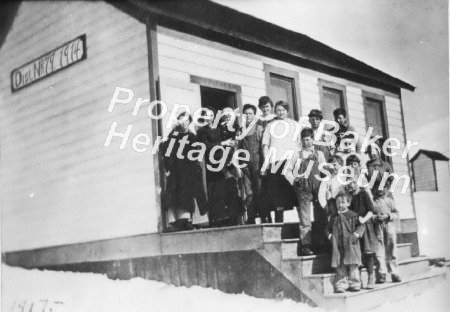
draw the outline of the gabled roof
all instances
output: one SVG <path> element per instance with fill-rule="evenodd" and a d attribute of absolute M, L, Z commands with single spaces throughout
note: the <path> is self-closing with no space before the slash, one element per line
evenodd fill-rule
<path fill-rule="evenodd" d="M 112 4 L 141 20 L 145 21 L 145 12 L 149 13 L 161 25 L 235 47 L 292 63 L 297 65 L 376 87 L 380 87 L 389 91 L 399 92 L 400 87 L 414 92 L 415 87 L 406 82 L 381 71 L 315 40 L 307 36 L 281 27 L 257 18 L 208 0 L 179 1 L 126 0 L 127 2 L 117 2 L 111 1 Z"/>
<path fill-rule="evenodd" d="M 423 154 L 434 160 L 450 161 L 449 160 L 449 158 L 441 153 L 439 152 L 426 150 L 420 149 L 410 160 L 410 162 L 412 162 L 416 160 L 419 156 L 421 154 Z"/>
<path fill-rule="evenodd" d="M 360 83 L 384 89 L 398 94 L 401 88 L 414 91 L 415 87 L 408 83 L 381 71 L 309 37 L 208 0 L 194 0 L 190 1 L 172 0 L 163 1 L 159 0 L 128 0 L 124 1 L 106 0 L 113 5 L 145 23 L 149 18 L 160 25 L 207 39 L 234 47 L 291 63 L 296 65 Z M 19 5 L 15 4 L 3 11 L 7 18 L 0 29 L 0 48 Z"/>

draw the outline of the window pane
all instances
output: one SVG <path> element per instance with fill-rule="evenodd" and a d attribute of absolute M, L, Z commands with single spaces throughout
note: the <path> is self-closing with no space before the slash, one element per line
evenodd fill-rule
<path fill-rule="evenodd" d="M 365 109 L 367 124 L 367 130 L 370 126 L 371 127 L 373 128 L 372 135 L 380 135 L 384 137 L 384 133 L 383 128 L 384 126 L 382 114 L 382 102 L 371 99 L 367 99 L 366 104 L 366 109 Z"/>
<path fill-rule="evenodd" d="M 293 79 L 285 77 L 279 76 L 275 76 L 271 74 L 270 77 L 270 87 L 269 94 L 275 104 L 276 102 L 281 100 L 285 101 L 289 104 L 289 108 L 288 117 L 295 120 L 294 111 L 294 83 Z"/>
<path fill-rule="evenodd" d="M 342 91 L 323 87 L 322 109 L 323 117 L 325 120 L 329 120 L 334 121 L 334 118 L 333 111 L 338 108 L 343 107 L 343 96 Z"/>

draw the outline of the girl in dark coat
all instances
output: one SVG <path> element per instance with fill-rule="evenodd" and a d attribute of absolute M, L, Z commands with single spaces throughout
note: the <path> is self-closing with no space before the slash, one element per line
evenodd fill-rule
<path fill-rule="evenodd" d="M 368 272 L 368 278 L 367 289 L 373 289 L 375 285 L 374 266 L 376 247 L 377 249 L 377 236 L 375 233 L 372 218 L 374 210 L 372 201 L 368 193 L 364 189 L 359 187 L 356 180 L 352 180 L 346 187 L 347 192 L 352 196 L 349 209 L 353 211 L 359 215 L 359 221 L 364 225 L 365 229 L 361 242 L 362 261 Z"/>
<path fill-rule="evenodd" d="M 192 222 L 192 216 L 195 210 L 195 205 L 197 204 L 201 214 L 205 214 L 207 210 L 206 193 L 203 184 L 201 166 L 197 160 L 190 160 L 188 156 L 189 152 L 195 149 L 192 145 L 196 140 L 196 136 L 189 130 L 189 126 L 193 118 L 185 113 L 181 113 L 178 117 L 178 121 L 166 140 L 161 145 L 161 151 L 163 158 L 164 171 L 167 176 L 164 200 L 164 205 L 167 209 L 169 219 L 176 230 L 186 230 L 193 229 Z M 184 140 L 188 142 L 181 150 L 180 147 Z"/>

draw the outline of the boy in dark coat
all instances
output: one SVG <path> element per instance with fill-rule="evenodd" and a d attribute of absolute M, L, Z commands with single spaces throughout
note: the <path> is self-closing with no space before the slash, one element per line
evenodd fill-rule
<path fill-rule="evenodd" d="M 359 291 L 361 287 L 358 268 L 361 264 L 361 252 L 359 240 L 362 236 L 364 232 L 364 225 L 360 224 L 358 214 L 348 209 L 349 205 L 349 199 L 347 193 L 339 193 L 336 197 L 337 213 L 331 216 L 330 220 L 326 229 L 326 233 L 332 244 L 332 253 L 331 266 L 336 268 L 335 293 L 342 293 L 346 290 L 353 291 Z"/>
<path fill-rule="evenodd" d="M 260 189 L 260 175 L 259 177 L 260 167 L 261 144 L 262 134 L 264 129 L 262 124 L 258 123 L 252 124 L 252 123 L 256 117 L 256 106 L 249 104 L 245 104 L 243 108 L 243 112 L 246 117 L 246 128 L 251 127 L 246 136 L 239 141 L 238 145 L 239 149 L 248 151 L 250 157 L 249 161 L 243 162 L 247 165 L 242 169 L 243 177 L 243 183 L 245 191 L 245 201 L 247 212 L 247 224 L 255 224 L 255 219 L 259 214 L 257 210 L 258 206 L 258 200 Z"/>
<path fill-rule="evenodd" d="M 377 246 L 377 237 L 375 233 L 372 220 L 374 208 L 372 201 L 368 193 L 364 189 L 359 187 L 356 180 L 352 180 L 346 187 L 347 192 L 352 195 L 349 209 L 358 214 L 360 223 L 364 225 L 365 230 L 360 243 L 361 247 L 361 251 L 363 256 L 362 261 L 367 270 L 368 278 L 367 289 L 373 289 L 375 285 L 374 266 L 375 258 L 375 254 Z"/>

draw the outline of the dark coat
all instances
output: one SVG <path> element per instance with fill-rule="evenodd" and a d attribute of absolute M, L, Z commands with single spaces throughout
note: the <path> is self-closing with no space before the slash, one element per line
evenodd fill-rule
<path fill-rule="evenodd" d="M 164 206 L 167 208 L 182 209 L 180 208 L 188 209 L 192 214 L 195 210 L 195 203 L 196 201 L 200 211 L 203 215 L 207 211 L 206 190 L 203 184 L 201 164 L 197 160 L 191 161 L 187 156 L 189 152 L 194 149 L 191 144 L 196 141 L 196 137 L 192 132 L 182 133 L 173 131 L 168 135 L 168 140 L 161 144 L 160 150 L 163 160 L 164 170 L 170 173 L 166 180 L 165 194 L 164 199 Z M 182 153 L 183 159 L 177 156 L 178 150 L 180 146 L 180 141 L 186 136 L 189 143 L 185 145 Z M 173 147 L 169 152 L 168 148 L 171 141 L 175 141 Z"/>
<path fill-rule="evenodd" d="M 327 237 L 331 233 L 332 253 L 331 266 L 335 267 L 339 266 L 342 252 L 342 260 L 345 265 L 355 264 L 356 265 L 361 265 L 361 252 L 359 240 L 353 245 L 351 241 L 353 233 L 357 233 L 360 238 L 364 232 L 364 227 L 358 220 L 359 216 L 354 212 L 348 209 L 346 212 L 339 214 L 339 213 L 332 215 L 326 229 Z"/>
<path fill-rule="evenodd" d="M 237 217 L 244 209 L 242 189 L 243 189 L 241 181 L 234 176 L 235 169 L 234 166 L 226 165 L 221 171 L 217 172 L 206 169 L 207 188 L 208 200 L 209 221 L 213 224 L 217 221 Z M 205 163 L 207 167 L 209 165 L 214 168 L 217 168 L 218 164 L 212 164 L 210 160 L 210 154 L 212 149 L 223 141 L 231 138 L 232 139 L 236 136 L 236 132 L 230 131 L 224 126 L 220 126 L 217 128 L 212 128 L 208 125 L 199 129 L 197 133 L 197 141 L 206 145 Z M 217 150 L 213 155 L 214 160 L 219 161 L 225 156 L 221 150 Z M 234 150 L 230 149 L 226 163 L 228 163 L 232 156 Z"/>
<path fill-rule="evenodd" d="M 360 189 L 359 193 L 352 196 L 351 203 L 349 209 L 353 211 L 363 218 L 370 212 L 374 213 L 374 207 L 371 199 L 368 193 L 364 189 Z M 374 226 L 371 218 L 364 223 L 365 230 L 361 242 L 361 249 L 364 254 L 371 253 L 375 253 L 377 246 L 377 236 L 375 233 Z"/>

